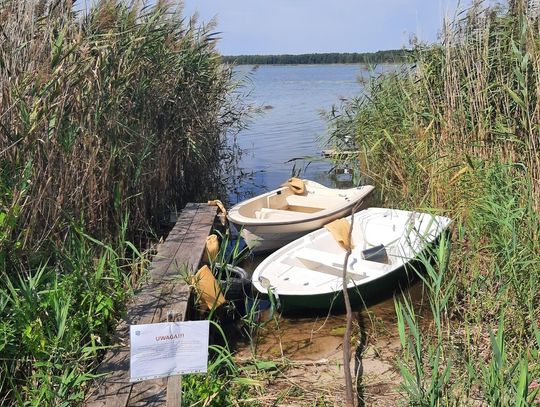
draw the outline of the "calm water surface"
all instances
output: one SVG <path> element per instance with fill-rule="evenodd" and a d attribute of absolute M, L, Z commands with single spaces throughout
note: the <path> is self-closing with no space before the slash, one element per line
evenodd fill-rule
<path fill-rule="evenodd" d="M 364 65 L 283 65 L 241 66 L 237 68 L 238 74 L 247 78 L 247 90 L 251 90 L 249 101 L 253 105 L 261 107 L 261 113 L 253 116 L 248 127 L 238 135 L 239 146 L 244 152 L 240 165 L 241 172 L 248 175 L 242 180 L 240 187 L 231 193 L 230 199 L 232 203 L 274 188 L 290 177 L 295 164 L 297 169 L 302 169 L 302 176 L 316 181 L 328 186 L 332 186 L 332 179 L 327 172 L 332 168 L 332 163 L 321 161 L 321 152 L 325 147 L 325 136 L 327 129 L 327 121 L 322 117 L 322 113 L 330 111 L 333 105 L 339 106 L 343 101 L 362 94 L 363 86 L 359 83 L 370 76 L 392 68 L 392 65 L 381 65 L 371 71 Z M 290 161 L 301 157 L 311 157 L 306 159 Z"/>

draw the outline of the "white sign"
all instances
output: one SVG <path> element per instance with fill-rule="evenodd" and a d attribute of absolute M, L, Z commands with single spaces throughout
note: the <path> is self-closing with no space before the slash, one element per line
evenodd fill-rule
<path fill-rule="evenodd" d="M 171 322 L 151 324 L 130 325 L 130 346 L 131 350 L 130 367 L 130 382 L 164 377 L 189 373 L 205 373 L 207 369 L 209 338 L 209 321 L 188 321 L 184 322 Z"/>

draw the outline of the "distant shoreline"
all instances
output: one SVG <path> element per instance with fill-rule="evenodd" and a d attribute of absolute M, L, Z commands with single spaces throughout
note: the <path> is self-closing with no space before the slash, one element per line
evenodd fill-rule
<path fill-rule="evenodd" d="M 365 53 L 322 53 L 300 54 L 262 55 L 248 55 L 222 56 L 223 63 L 230 63 L 238 65 L 288 65 L 311 64 L 343 64 L 374 63 L 389 63 L 406 62 L 411 51 L 409 50 L 399 49 L 401 50 L 389 50 Z"/>

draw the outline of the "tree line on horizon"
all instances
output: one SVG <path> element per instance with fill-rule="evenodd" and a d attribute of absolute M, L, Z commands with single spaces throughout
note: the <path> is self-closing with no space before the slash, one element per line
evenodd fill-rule
<path fill-rule="evenodd" d="M 318 53 L 296 54 L 268 55 L 248 55 L 222 56 L 223 63 L 230 63 L 240 65 L 286 64 L 322 64 L 345 63 L 380 63 L 405 62 L 410 51 L 405 49 L 388 50 L 364 53 Z"/>

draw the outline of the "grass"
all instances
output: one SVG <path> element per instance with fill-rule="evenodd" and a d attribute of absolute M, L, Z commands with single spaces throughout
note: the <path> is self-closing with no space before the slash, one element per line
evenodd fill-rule
<path fill-rule="evenodd" d="M 357 156 L 349 158 L 349 164 L 377 185 L 383 205 L 443 214 L 453 218 L 451 256 L 447 260 L 445 241 L 437 249 L 435 266 L 426 263 L 427 273 L 423 277 L 431 310 L 428 321 L 414 312 L 409 300 L 396 301 L 402 354 L 397 362 L 402 376 L 403 403 L 414 405 L 531 405 L 539 402 L 538 393 L 540 370 L 538 325 L 540 298 L 540 215 L 538 131 L 540 127 L 538 90 L 540 73 L 535 62 L 540 54 L 537 17 L 524 1 L 513 1 L 506 5 L 487 9 L 476 5 L 461 14 L 460 19 L 445 25 L 442 45 L 416 46 L 412 62 L 396 72 L 375 78 L 369 84 L 367 93 L 337 110 L 331 120 L 331 144 L 342 150 L 359 152 Z"/>
<path fill-rule="evenodd" d="M 208 372 L 205 376 L 197 375 L 187 375 L 183 377 L 182 382 L 183 386 L 182 403 L 191 406 L 218 406 L 247 404 L 252 405 L 256 405 L 253 400 L 246 402 L 244 400 L 249 399 L 254 387 L 261 387 L 263 383 L 247 374 L 246 373 L 246 368 L 239 367 L 235 362 L 232 354 L 229 348 L 225 334 L 219 325 L 215 322 L 211 322 L 216 331 L 221 335 L 224 345 L 210 345 L 210 351 L 212 355 L 208 368 Z"/>
<path fill-rule="evenodd" d="M 48 262 L 25 270 L 17 275 L 4 273 L 0 282 L 0 332 L 2 361 L 0 389 L 3 404 L 32 405 L 70 405 L 83 400 L 89 381 L 94 378 L 91 370 L 106 347 L 108 337 L 122 311 L 124 302 L 131 291 L 131 274 L 136 274 L 135 267 L 145 267 L 146 257 L 141 253 L 133 252 L 126 241 L 116 243 L 116 251 L 109 245 L 97 244 L 94 239 L 79 230 L 68 235 L 63 245 L 51 257 Z"/>

